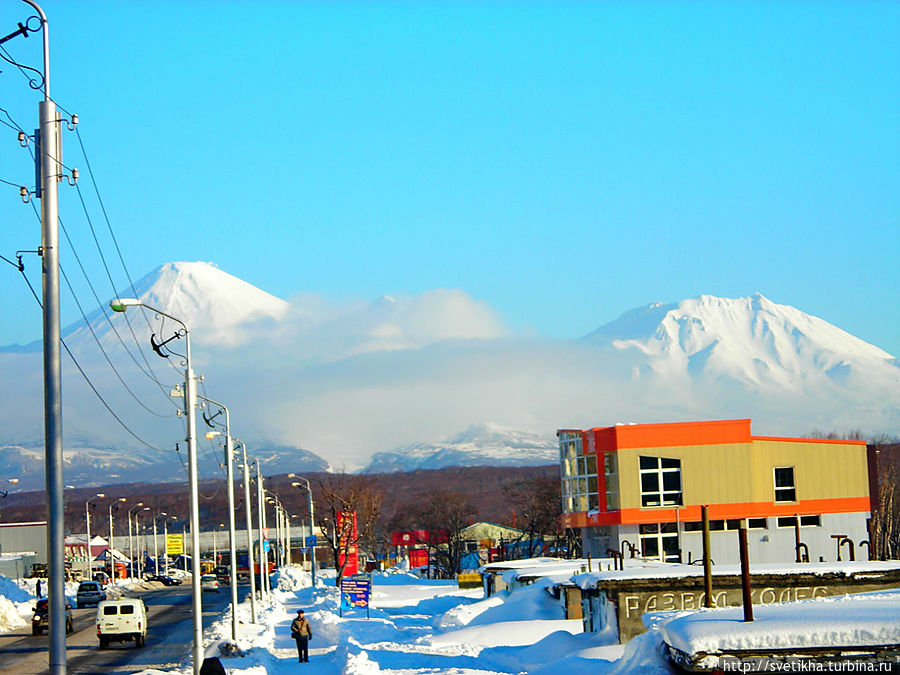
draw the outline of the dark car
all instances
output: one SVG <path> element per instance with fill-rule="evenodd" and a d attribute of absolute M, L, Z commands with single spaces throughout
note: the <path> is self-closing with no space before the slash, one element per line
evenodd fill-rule
<path fill-rule="evenodd" d="M 152 581 L 159 582 L 166 586 L 176 586 L 182 584 L 182 579 L 165 575 L 151 575 L 144 580 L 148 581 Z"/>
<path fill-rule="evenodd" d="M 212 571 L 212 572 L 220 583 L 221 584 L 230 584 L 230 568 L 226 566 L 216 566 Z"/>
<path fill-rule="evenodd" d="M 36 606 L 33 608 L 34 614 L 32 620 L 32 631 L 33 635 L 38 635 L 48 628 L 49 622 L 49 617 L 48 598 L 38 599 Z M 68 635 L 73 632 L 73 620 L 71 608 L 67 601 L 65 607 L 66 617 L 65 631 Z"/>

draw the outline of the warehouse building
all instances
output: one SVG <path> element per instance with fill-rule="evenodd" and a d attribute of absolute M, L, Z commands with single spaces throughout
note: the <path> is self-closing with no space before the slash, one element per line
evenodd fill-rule
<path fill-rule="evenodd" d="M 743 518 L 748 522 L 750 560 L 760 563 L 794 562 L 799 554 L 813 561 L 848 560 L 852 555 L 866 560 L 868 540 L 867 523 L 870 513 L 866 445 L 863 441 L 763 437 L 751 435 L 749 419 L 720 421 L 634 425 L 558 430 L 564 526 L 580 530 L 585 554 L 605 558 L 612 550 L 661 560 L 691 562 L 702 557 L 701 505 L 708 505 L 711 524 L 711 555 L 716 564 L 738 563 L 737 531 Z"/>

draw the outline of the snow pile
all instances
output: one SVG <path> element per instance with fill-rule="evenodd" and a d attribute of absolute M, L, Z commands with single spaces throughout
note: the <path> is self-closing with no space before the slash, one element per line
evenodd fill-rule
<path fill-rule="evenodd" d="M 877 593 L 755 606 L 753 622 L 743 622 L 743 610 L 739 607 L 695 612 L 676 617 L 660 626 L 660 632 L 668 644 L 688 654 L 703 652 L 712 654 L 736 650 L 745 650 L 892 645 L 900 644 L 900 591 L 893 590 Z"/>
<path fill-rule="evenodd" d="M 311 586 L 311 574 L 307 572 L 297 565 L 287 565 L 279 568 L 276 572 L 274 579 L 274 584 L 276 589 L 283 592 L 299 590 Z"/>
<path fill-rule="evenodd" d="M 0 632 L 4 632 L 24 626 L 28 623 L 26 618 L 30 616 L 35 599 L 33 592 L 36 580 L 30 579 L 24 579 L 17 582 L 4 576 L 0 576 Z"/>

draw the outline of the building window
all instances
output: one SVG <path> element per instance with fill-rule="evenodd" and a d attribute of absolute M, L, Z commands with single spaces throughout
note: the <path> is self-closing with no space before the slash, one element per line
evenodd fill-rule
<path fill-rule="evenodd" d="M 667 561 L 678 562 L 679 556 L 678 536 L 676 523 L 660 523 L 658 524 L 641 524 L 639 527 L 642 557 Z"/>
<path fill-rule="evenodd" d="M 800 516 L 800 527 L 821 527 L 821 515 L 807 515 L 805 516 Z M 787 517 L 781 517 L 777 518 L 777 526 L 780 528 L 793 528 L 796 524 L 796 516 L 791 516 Z"/>
<path fill-rule="evenodd" d="M 580 512 L 585 512 L 599 509 L 597 462 L 596 455 L 589 452 L 585 454 L 581 434 L 574 432 L 565 432 L 560 435 L 560 460 L 562 483 L 562 491 L 563 511 L 567 513 Z"/>
<path fill-rule="evenodd" d="M 714 520 L 710 520 L 710 531 L 738 530 L 740 527 L 740 519 L 731 519 L 725 520 L 718 519 Z M 747 520 L 747 525 L 748 529 L 767 529 L 767 518 L 753 518 Z M 683 523 L 683 528 L 685 532 L 702 532 L 702 521 L 693 521 Z"/>
<path fill-rule="evenodd" d="M 619 510 L 618 479 L 617 470 L 617 455 L 614 453 L 604 453 L 604 468 L 606 488 L 606 506 L 608 512 Z"/>
<path fill-rule="evenodd" d="M 681 461 L 678 459 L 642 456 L 638 459 L 640 463 L 640 479 L 642 506 L 645 507 L 682 505 L 681 474 Z"/>
<path fill-rule="evenodd" d="M 794 467 L 775 467 L 774 472 L 775 502 L 796 502 L 796 491 L 794 479 Z"/>

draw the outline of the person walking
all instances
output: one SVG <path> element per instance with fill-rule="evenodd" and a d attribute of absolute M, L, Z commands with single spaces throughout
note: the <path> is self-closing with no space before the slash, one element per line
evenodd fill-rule
<path fill-rule="evenodd" d="M 298 650 L 299 662 L 308 662 L 308 642 L 312 636 L 312 630 L 309 622 L 304 616 L 304 612 L 302 609 L 297 611 L 297 617 L 292 621 L 291 628 L 291 635 L 296 641 Z"/>

